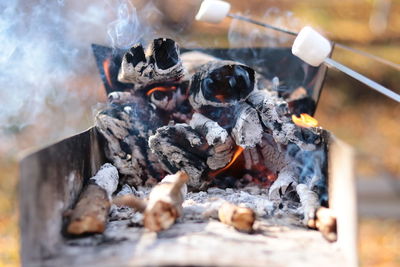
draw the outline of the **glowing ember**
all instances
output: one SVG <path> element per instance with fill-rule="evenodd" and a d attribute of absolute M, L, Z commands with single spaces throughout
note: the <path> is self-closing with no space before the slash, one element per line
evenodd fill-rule
<path fill-rule="evenodd" d="M 159 87 L 155 87 L 149 90 L 146 94 L 148 96 L 157 91 L 167 92 L 176 90 L 176 86 L 165 87 L 161 86 Z"/>
<path fill-rule="evenodd" d="M 109 58 L 103 61 L 103 67 L 105 74 L 108 85 L 112 87 L 112 82 L 111 78 L 110 69 L 111 59 Z"/>
<path fill-rule="evenodd" d="M 316 119 L 309 115 L 305 113 L 302 113 L 299 118 L 295 115 L 292 115 L 292 119 L 294 123 L 298 126 L 306 128 L 315 127 L 319 126 L 318 125 L 318 121 Z"/>
<path fill-rule="evenodd" d="M 215 177 L 222 172 L 228 169 L 236 160 L 242 153 L 244 149 L 243 148 L 239 146 L 235 152 L 233 156 L 231 161 L 230 161 L 228 165 L 223 168 L 210 173 L 211 176 Z"/>
<path fill-rule="evenodd" d="M 223 95 L 215 95 L 215 99 L 216 97 L 219 101 L 224 102 L 224 100 L 225 100 Z"/>

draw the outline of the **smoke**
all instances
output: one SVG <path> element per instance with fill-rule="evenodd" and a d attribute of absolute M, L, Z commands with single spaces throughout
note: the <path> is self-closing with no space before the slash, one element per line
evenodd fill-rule
<path fill-rule="evenodd" d="M 319 193 L 320 199 L 322 201 L 327 201 L 328 197 L 327 193 L 326 170 L 327 166 L 326 159 L 326 152 L 324 146 L 319 147 L 315 150 L 307 151 L 299 149 L 297 145 L 289 144 L 287 150 L 288 155 L 294 160 L 299 171 L 299 182 L 308 186 L 308 188 L 313 190 Z"/>
<path fill-rule="evenodd" d="M 98 43 L 114 47 L 127 47 L 142 39 L 151 38 L 153 30 L 141 22 L 134 6 L 127 0 L 100 0 L 96 1 L 74 0 L 67 1 L 21 0 L 1 0 L 0 5 L 0 110 L 0 152 L 17 152 L 23 148 L 45 144 L 82 130 L 91 125 L 92 121 L 91 107 L 104 98 L 103 89 L 91 50 L 91 43 Z M 147 5 L 152 5 L 151 0 Z"/>
<path fill-rule="evenodd" d="M 238 19 L 233 19 L 229 29 L 228 36 L 230 47 L 244 47 L 248 48 L 253 47 L 273 47 L 290 46 L 293 41 L 293 36 L 270 29 L 257 26 L 247 22 L 242 21 Z M 288 11 L 282 11 L 276 7 L 270 7 L 262 16 L 255 16 L 246 12 L 242 14 L 242 15 L 274 26 L 293 31 L 297 31 L 301 25 L 300 21 L 296 18 L 292 12 Z"/>

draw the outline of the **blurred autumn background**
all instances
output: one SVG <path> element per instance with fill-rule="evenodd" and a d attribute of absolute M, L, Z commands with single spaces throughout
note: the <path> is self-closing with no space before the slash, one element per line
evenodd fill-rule
<path fill-rule="evenodd" d="M 60 85 L 43 92 L 31 91 L 36 87 L 24 88 L 29 97 L 21 98 L 21 106 L 14 115 L 2 121 L 0 137 L 0 266 L 13 266 L 19 264 L 18 195 L 18 160 L 26 149 L 37 149 L 90 127 L 95 109 L 99 102 L 106 101 L 102 85 L 90 53 L 90 43 L 94 42 L 109 45 L 107 26 L 125 13 L 118 13 L 113 6 L 123 1 L 102 0 L 92 1 L 47 1 L 32 0 L 19 3 L 5 1 L 0 6 L 0 42 L 7 44 L 9 40 L 3 38 L 9 29 L 25 34 L 26 24 L 16 27 L 7 20 L 7 8 L 11 7 L 23 14 L 42 18 L 41 23 L 47 23 L 48 12 L 58 11 L 57 16 L 67 22 L 45 36 L 55 36 L 69 42 L 72 48 L 68 53 L 80 61 L 71 64 L 84 65 L 78 72 L 70 72 L 67 80 L 60 80 Z M 357 192 L 359 203 L 359 253 L 361 266 L 400 266 L 400 105 L 339 72 L 329 70 L 315 117 L 319 120 L 321 126 L 325 127 L 354 148 L 356 157 Z M 400 0 L 368 0 L 328 1 L 311 0 L 295 1 L 252 0 L 242 1 L 231 1 L 234 11 L 295 31 L 306 25 L 312 25 L 333 40 L 400 64 Z M 227 19 L 219 25 L 211 25 L 192 21 L 200 0 L 133 1 L 139 15 L 152 27 L 151 35 L 167 33 L 188 46 L 225 47 L 229 45 L 227 34 L 231 21 Z M 400 71 L 336 47 L 333 58 L 400 93 Z M 13 88 L 13 81 L 5 82 L 0 79 L 0 113 L 23 88 Z M 0 77 L 7 64 L 18 64 L 18 54 L 28 42 L 17 42 L 8 55 L 0 51 Z M 259 37 L 264 34 L 274 35 L 281 40 L 276 45 L 285 45 L 291 41 L 270 31 L 251 26 L 244 33 L 252 33 Z M 30 67 L 20 69 L 19 75 L 29 75 L 29 71 L 37 71 L 37 61 Z M 43 75 L 58 77 L 52 69 L 46 70 Z M 37 47 L 33 46 L 30 52 L 35 56 L 34 51 Z M 262 42 L 263 38 L 258 38 L 254 44 Z M 153 11 L 149 11 L 149 1 L 152 5 Z M 40 102 L 31 100 L 40 97 Z M 52 5 L 47 11 L 45 5 Z M 36 110 L 38 104 L 42 109 Z"/>

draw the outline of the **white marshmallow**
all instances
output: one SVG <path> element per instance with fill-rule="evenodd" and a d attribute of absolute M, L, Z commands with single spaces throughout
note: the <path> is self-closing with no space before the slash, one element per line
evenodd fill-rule
<path fill-rule="evenodd" d="M 199 10 L 195 18 L 200 21 L 204 21 L 212 23 L 219 23 L 226 17 L 230 10 L 231 6 L 231 4 L 227 2 L 218 0 L 204 0 L 201 5 Z"/>
<path fill-rule="evenodd" d="M 324 37 L 311 27 L 307 26 L 300 31 L 295 40 L 292 47 L 292 53 L 310 65 L 317 67 L 324 62 L 324 61 L 329 55 L 332 49 L 330 41 Z"/>

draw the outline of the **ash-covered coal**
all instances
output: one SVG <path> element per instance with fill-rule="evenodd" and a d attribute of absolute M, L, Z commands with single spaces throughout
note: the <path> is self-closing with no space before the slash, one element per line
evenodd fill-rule
<path fill-rule="evenodd" d="M 211 186 L 242 188 L 254 186 L 268 189 L 268 199 L 282 203 L 289 198 L 294 203 L 305 205 L 307 197 L 301 196 L 314 192 L 319 200 L 326 199 L 325 167 L 326 163 L 324 159 L 326 147 L 322 129 L 314 127 L 305 128 L 295 125 L 291 118 L 293 108 L 273 89 L 274 82 L 268 80 L 248 66 L 237 62 L 220 60 L 197 52 L 180 57 L 178 45 L 171 39 L 156 39 L 150 45 L 146 54 L 141 44 L 136 45 L 127 51 L 123 58 L 119 74 L 119 81 L 134 84 L 130 90 L 110 94 L 108 107 L 97 115 L 96 127 L 106 140 L 106 156 L 118 169 L 122 176 L 121 184 L 126 183 L 132 186 L 153 185 L 167 174 L 183 170 L 189 175 L 188 187 L 193 191 L 203 190 Z M 303 184 L 307 187 L 296 190 L 298 184 Z M 311 205 L 319 206 L 319 202 Z"/>

